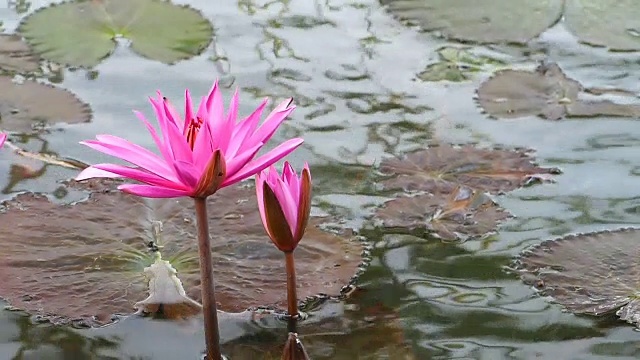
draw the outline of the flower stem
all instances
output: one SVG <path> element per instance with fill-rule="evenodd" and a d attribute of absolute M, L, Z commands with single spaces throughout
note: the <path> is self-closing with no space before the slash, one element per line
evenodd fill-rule
<path fill-rule="evenodd" d="M 294 260 L 293 251 L 288 251 L 290 252 L 285 252 L 286 267 L 287 279 L 287 290 L 288 310 L 289 316 L 288 327 L 288 331 L 295 333 L 297 332 L 296 328 L 296 324 L 298 313 L 297 301 L 296 284 L 296 278 Z"/>
<path fill-rule="evenodd" d="M 222 360 L 219 341 L 220 338 L 219 333 L 216 302 L 210 241 L 209 235 L 206 198 L 194 198 L 196 212 L 198 232 L 198 242 L 201 282 L 202 304 L 203 306 L 207 360 Z"/>

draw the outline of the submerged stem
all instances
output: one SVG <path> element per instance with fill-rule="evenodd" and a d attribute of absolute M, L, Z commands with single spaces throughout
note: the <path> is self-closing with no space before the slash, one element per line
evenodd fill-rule
<path fill-rule="evenodd" d="M 285 252 L 286 267 L 287 279 L 287 290 L 288 312 L 289 313 L 288 330 L 290 332 L 296 333 L 296 324 L 298 313 L 297 301 L 296 284 L 296 278 L 294 260 L 293 251 L 288 251 L 290 252 Z"/>
<path fill-rule="evenodd" d="M 220 338 L 219 333 L 216 303 L 210 240 L 209 236 L 208 221 L 206 203 L 206 198 L 194 198 L 196 212 L 198 232 L 198 242 L 201 282 L 202 301 L 204 318 L 206 349 L 207 360 L 222 360 L 219 341 Z"/>

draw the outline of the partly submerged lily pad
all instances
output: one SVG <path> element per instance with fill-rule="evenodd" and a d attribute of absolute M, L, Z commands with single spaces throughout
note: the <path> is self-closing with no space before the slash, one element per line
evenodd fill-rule
<path fill-rule="evenodd" d="M 497 118 L 514 118 L 528 116 L 538 116 L 551 120 L 558 120 L 567 117 L 592 117 L 601 116 L 634 117 L 640 116 L 640 105 L 617 104 L 608 100 L 590 101 L 579 99 L 579 94 L 585 90 L 580 83 L 567 77 L 556 63 L 540 64 L 533 72 L 518 70 L 505 70 L 499 71 L 481 85 L 477 91 L 477 99 L 481 107 L 490 115 Z"/>
<path fill-rule="evenodd" d="M 0 273 L 4 274 L 0 286 L 0 295 L 16 307 L 61 323 L 76 320 L 91 324 L 109 322 L 113 314 L 133 313 L 134 303 L 142 310 L 154 312 L 159 302 L 155 296 L 161 290 L 168 294 L 160 299 L 184 299 L 169 270 L 175 268 L 188 298 L 200 301 L 199 275 L 195 220 L 192 201 L 188 199 L 144 199 L 103 188 L 104 182 L 89 182 L 81 187 L 94 189 L 88 200 L 72 205 L 56 205 L 40 195 L 23 194 L 5 203 L 6 209 L 0 216 Z M 273 246 L 264 232 L 258 211 L 254 189 L 235 185 L 220 191 L 208 201 L 217 295 L 220 310 L 237 311 L 256 306 L 286 307 L 286 276 L 284 268 L 284 255 Z M 312 218 L 305 237 L 295 252 L 299 299 L 322 293 L 339 296 L 344 286 L 352 282 L 362 263 L 363 244 L 347 231 L 331 232 L 320 230 L 325 218 Z M 158 249 L 171 266 L 158 269 L 152 268 Z M 161 284 L 147 292 L 148 281 L 163 280 Z"/>
<path fill-rule="evenodd" d="M 89 106 L 67 90 L 29 80 L 18 83 L 14 82 L 11 77 L 0 76 L 0 130 L 24 133 L 30 133 L 57 123 L 82 123 L 91 121 L 91 111 Z"/>
<path fill-rule="evenodd" d="M 380 172 L 394 176 L 382 182 L 384 188 L 428 191 L 433 193 L 443 191 L 443 184 L 447 184 L 451 190 L 458 184 L 493 193 L 500 193 L 512 190 L 535 182 L 551 180 L 551 175 L 559 174 L 560 170 L 556 168 L 544 168 L 536 166 L 527 152 L 522 150 L 506 150 L 482 149 L 469 145 L 458 147 L 444 144 L 409 154 L 401 158 L 392 158 L 384 159 L 380 165 Z"/>
<path fill-rule="evenodd" d="M 32 52 L 28 45 L 24 42 L 20 36 L 12 34 L 0 34 L 0 71 L 12 73 L 30 73 L 38 71 L 40 68 L 39 57 Z"/>
<path fill-rule="evenodd" d="M 456 187 L 453 191 L 445 190 L 414 196 L 403 196 L 389 201 L 376 211 L 374 218 L 378 225 L 386 228 L 405 229 L 409 231 L 423 230 L 435 237 L 445 240 L 465 240 L 469 238 L 481 237 L 495 231 L 499 223 L 511 216 L 507 212 L 500 208 L 485 193 L 465 187 Z"/>
<path fill-rule="evenodd" d="M 638 259 L 640 252 L 640 229 L 621 229 L 614 231 L 606 231 L 568 236 L 557 240 L 548 240 L 533 248 L 524 252 L 515 261 L 514 267 L 526 283 L 533 285 L 545 296 L 549 296 L 570 311 L 577 314 L 602 315 L 615 312 L 621 319 L 640 326 L 640 266 Z"/>
<path fill-rule="evenodd" d="M 397 17 L 419 26 L 426 31 L 437 31 L 444 37 L 470 42 L 483 43 L 526 43 L 562 19 L 566 28 L 581 41 L 590 44 L 608 47 L 615 50 L 640 50 L 640 39 L 637 19 L 640 18 L 640 2 L 633 0 L 617 0 L 614 7 L 611 0 L 539 0 L 535 1 L 523 0 L 496 1 L 488 0 L 381 0 L 382 5 L 388 5 L 388 10 Z"/>
<path fill-rule="evenodd" d="M 423 81 L 445 81 L 459 82 L 468 80 L 472 73 L 479 72 L 489 65 L 500 66 L 505 64 L 501 61 L 485 56 L 473 54 L 468 48 L 446 46 L 437 50 L 439 61 L 428 65 L 423 71 L 418 74 L 418 78 Z"/>
<path fill-rule="evenodd" d="M 124 37 L 131 41 L 131 49 L 142 56 L 169 64 L 200 54 L 211 42 L 213 35 L 213 26 L 198 11 L 186 6 L 176 6 L 167 1 L 153 0 L 93 0 L 91 1 L 72 1 L 53 5 L 39 10 L 24 19 L 18 30 L 35 50 L 45 58 L 61 64 L 86 67 L 93 67 L 114 51 L 117 38 Z"/>
<path fill-rule="evenodd" d="M 419 26 L 426 31 L 437 31 L 445 37 L 459 40 L 482 43 L 504 42 L 515 43 L 524 43 L 541 33 L 559 20 L 562 14 L 563 0 L 538 0 L 534 1 L 524 0 L 495 1 L 490 0 L 381 0 L 382 5 L 388 5 L 388 10 L 397 17 Z"/>

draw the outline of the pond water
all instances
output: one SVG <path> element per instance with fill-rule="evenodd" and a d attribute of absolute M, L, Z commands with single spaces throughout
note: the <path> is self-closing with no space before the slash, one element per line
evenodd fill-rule
<path fill-rule="evenodd" d="M 389 199 L 364 182 L 381 159 L 439 143 L 472 143 L 485 146 L 534 148 L 538 164 L 562 168 L 554 183 L 526 187 L 495 198 L 516 217 L 503 223 L 497 234 L 481 239 L 454 243 L 370 230 L 361 232 L 373 245 L 371 263 L 358 282 L 365 290 L 343 304 L 328 304 L 320 311 L 334 313 L 332 324 L 302 326 L 303 340 L 313 359 L 632 359 L 640 356 L 640 339 L 633 327 L 612 317 L 598 318 L 574 316 L 539 296 L 516 276 L 503 270 L 519 252 L 544 240 L 568 234 L 637 225 L 640 221 L 637 168 L 640 164 L 640 126 L 637 119 L 609 118 L 546 120 L 531 116 L 510 120 L 493 120 L 481 113 L 474 99 L 476 87 L 497 68 L 489 65 L 463 82 L 423 82 L 417 75 L 438 58 L 438 48 L 451 43 L 397 21 L 375 0 L 173 0 L 200 10 L 215 26 L 215 42 L 201 55 L 170 66 L 140 57 L 123 45 L 90 72 L 65 70 L 59 83 L 90 105 L 94 113 L 91 124 L 63 125 L 40 137 L 13 139 L 19 146 L 36 152 L 44 148 L 59 155 L 88 163 L 108 162 L 112 160 L 77 143 L 105 132 L 151 147 L 151 140 L 130 110 L 151 111 L 146 98 L 160 88 L 169 98 L 180 99 L 185 88 L 202 95 L 218 77 L 228 100 L 235 87 L 241 88 L 241 114 L 248 114 L 266 96 L 279 100 L 293 95 L 299 107 L 275 136 L 275 140 L 304 136 L 305 144 L 288 158 L 298 166 L 308 160 L 314 177 L 314 204 L 345 219 L 348 225 L 359 231 L 376 206 Z M 35 323 L 20 312 L 0 311 L 0 359 L 198 359 L 204 348 L 200 321 L 172 322 L 131 317 L 101 329 L 75 329 Z M 612 53 L 578 43 L 561 25 L 552 26 L 528 46 L 471 46 L 468 50 L 505 62 L 512 68 L 533 69 L 542 58 L 556 62 L 568 76 L 591 88 L 621 88 L 634 93 L 640 93 L 640 57 L 635 53 Z M 284 339 L 282 327 L 268 325 L 261 329 L 247 329 L 234 316 L 222 317 L 222 339 L 232 359 L 258 359 Z M 76 171 L 48 165 L 41 176 L 10 183 L 8 176 L 1 179 L 5 200 L 22 191 L 53 193 L 61 181 L 75 176 Z M 12 32 L 22 18 L 50 1 L 35 0 L 24 14 L 0 3 L 0 18 L 5 32 Z M 0 153 L 0 173 L 7 173 L 16 156 L 5 150 Z"/>

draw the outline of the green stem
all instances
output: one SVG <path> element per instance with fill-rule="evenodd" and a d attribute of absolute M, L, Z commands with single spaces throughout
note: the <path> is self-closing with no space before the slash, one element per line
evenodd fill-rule
<path fill-rule="evenodd" d="M 297 301 L 296 284 L 296 278 L 294 260 L 293 251 L 288 251 L 290 252 L 285 252 L 286 268 L 287 278 L 287 290 L 288 312 L 289 313 L 288 330 L 290 332 L 297 333 L 296 326 L 297 319 L 298 313 Z"/>
<path fill-rule="evenodd" d="M 198 242 L 201 282 L 202 303 L 203 307 L 207 360 L 222 360 L 219 341 L 220 341 L 217 313 L 217 306 L 215 296 L 215 289 L 213 275 L 213 271 L 210 240 L 209 235 L 206 198 L 194 198 L 196 212 L 198 232 Z"/>

